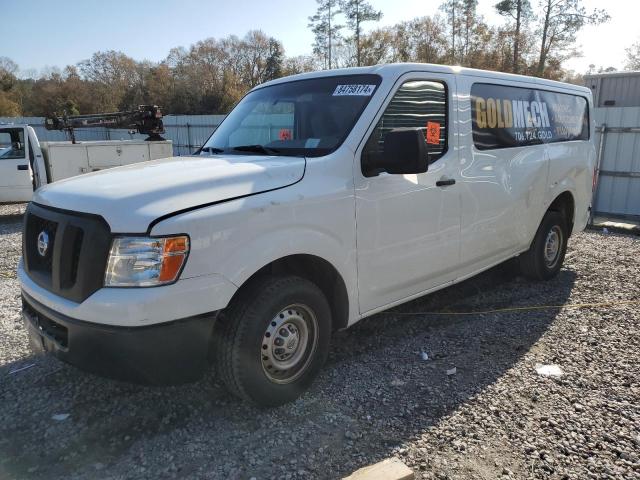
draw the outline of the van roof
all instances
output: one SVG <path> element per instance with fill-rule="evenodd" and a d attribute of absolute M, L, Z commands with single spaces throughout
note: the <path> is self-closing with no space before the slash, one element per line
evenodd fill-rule
<path fill-rule="evenodd" d="M 444 73 L 507 81 L 533 83 L 555 89 L 573 90 L 585 94 L 591 92 L 587 87 L 556 81 L 521 75 L 455 66 L 423 63 L 391 63 L 365 67 L 357 67 L 317 71 L 280 78 L 260 85 L 256 88 L 268 85 L 272 85 L 293 80 L 317 78 L 333 76 L 360 74 L 377 74 L 383 77 L 391 77 L 396 78 L 403 74 L 410 72 L 423 72 Z"/>

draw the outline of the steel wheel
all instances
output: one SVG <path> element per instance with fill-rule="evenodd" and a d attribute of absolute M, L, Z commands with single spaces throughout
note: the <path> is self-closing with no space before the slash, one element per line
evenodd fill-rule
<path fill-rule="evenodd" d="M 543 218 L 528 251 L 520 255 L 519 260 L 521 272 L 527 277 L 534 280 L 548 280 L 556 276 L 559 272 L 562 266 L 566 252 L 567 245 L 567 241 L 569 234 L 566 220 L 561 212 L 553 211 L 548 211 Z"/>
<path fill-rule="evenodd" d="M 563 241 L 563 234 L 559 226 L 555 225 L 551 229 L 547 235 L 544 247 L 544 258 L 546 266 L 550 269 L 554 268 L 559 259 Z"/>
<path fill-rule="evenodd" d="M 276 406 L 295 400 L 311 385 L 327 357 L 332 329 L 331 309 L 323 293 L 318 286 L 306 279 L 292 275 L 263 275 L 247 282 L 217 320 L 214 335 L 214 351 L 216 355 L 218 373 L 229 390 L 243 399 L 262 406 Z"/>
<path fill-rule="evenodd" d="M 273 383 L 282 384 L 293 382 L 303 374 L 309 365 L 317 347 L 317 337 L 318 325 L 316 317 L 311 308 L 302 304 L 293 304 L 281 310 L 270 322 L 264 334 L 260 352 L 263 370 L 268 379 Z"/>

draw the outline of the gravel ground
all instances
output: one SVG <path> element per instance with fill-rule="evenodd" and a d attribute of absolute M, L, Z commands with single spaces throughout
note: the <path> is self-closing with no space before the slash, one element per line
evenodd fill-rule
<path fill-rule="evenodd" d="M 136 386 L 98 378 L 52 359 L 31 355 L 19 316 L 19 288 L 14 273 L 20 250 L 21 209 L 0 208 L 0 478 L 56 479 L 131 478 L 339 478 L 358 468 L 394 455 L 402 460 L 421 478 L 456 479 L 530 478 L 577 479 L 600 478 L 640 478 L 640 306 L 636 304 L 594 308 L 521 311 L 460 316 L 401 315 L 397 312 L 475 311 L 516 306 L 572 304 L 640 299 L 640 237 L 585 232 L 573 236 L 564 268 L 556 279 L 543 283 L 529 282 L 515 276 L 512 264 L 506 264 L 462 284 L 360 322 L 356 327 L 335 336 L 328 363 L 313 388 L 295 403 L 272 410 L 260 410 L 238 402 L 224 391 L 213 374 L 197 383 L 181 387 L 157 388 Z M 542 377 L 535 372 L 536 364 L 557 364 L 565 373 L 560 377 Z"/>

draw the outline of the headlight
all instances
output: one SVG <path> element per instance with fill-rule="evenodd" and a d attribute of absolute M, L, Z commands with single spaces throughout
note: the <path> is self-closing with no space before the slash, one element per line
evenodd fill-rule
<path fill-rule="evenodd" d="M 146 237 L 118 237 L 113 240 L 105 274 L 105 287 L 145 287 L 162 285 L 176 281 L 183 267 L 189 252 L 189 239 L 186 235 L 154 238 Z"/>

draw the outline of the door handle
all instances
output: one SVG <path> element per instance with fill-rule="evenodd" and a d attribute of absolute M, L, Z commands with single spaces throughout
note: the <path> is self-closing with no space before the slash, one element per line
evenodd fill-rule
<path fill-rule="evenodd" d="M 436 186 L 441 187 L 450 186 L 455 184 L 457 180 L 453 179 L 444 179 L 436 181 Z"/>
<path fill-rule="evenodd" d="M 17 170 L 25 171 L 28 170 L 28 165 L 18 165 L 17 168 Z"/>

